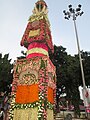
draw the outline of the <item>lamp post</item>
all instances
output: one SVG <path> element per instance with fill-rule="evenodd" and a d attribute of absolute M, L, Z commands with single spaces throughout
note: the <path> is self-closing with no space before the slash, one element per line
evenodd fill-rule
<path fill-rule="evenodd" d="M 76 19 L 77 17 L 82 15 L 82 14 L 85 12 L 81 11 L 81 6 L 80 3 L 76 9 L 75 10 L 72 6 L 72 5 L 67 6 L 69 7 L 69 10 L 68 11 L 64 10 L 63 12 L 65 16 L 64 18 L 68 20 L 72 17 L 72 19 L 74 23 L 75 32 L 76 36 L 77 44 L 78 51 L 80 64 L 81 70 L 82 79 L 83 85 L 83 95 L 86 96 L 84 95 L 88 92 L 85 84 L 85 80 L 83 68 L 82 60 L 80 50 L 79 42 L 77 30 L 76 23 Z M 87 97 L 86 100 L 84 96 L 84 102 L 85 106 L 88 106 Z"/>

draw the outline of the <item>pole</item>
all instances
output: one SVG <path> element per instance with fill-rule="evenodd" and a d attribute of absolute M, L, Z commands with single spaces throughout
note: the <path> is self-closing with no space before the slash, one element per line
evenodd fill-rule
<path fill-rule="evenodd" d="M 86 88 L 85 81 L 84 72 L 83 67 L 81 55 L 80 50 L 79 42 L 77 30 L 76 23 L 76 21 L 75 21 L 77 17 L 82 15 L 84 12 L 82 11 L 81 13 L 81 6 L 80 3 L 76 9 L 74 9 L 73 10 L 72 5 L 67 6 L 69 7 L 69 11 L 64 10 L 63 12 L 65 16 L 64 18 L 68 20 L 69 20 L 70 16 L 71 17 L 73 18 L 74 26 L 76 36 L 78 51 L 80 64 L 81 72 L 82 79 L 83 85 L 83 91 L 82 89 L 83 96 L 84 100 L 83 98 L 84 102 L 84 106 L 86 107 L 89 106 L 90 102 L 89 103 L 90 100 L 87 87 Z M 85 108 L 85 110 L 86 110 L 86 109 Z"/>
<path fill-rule="evenodd" d="M 87 118 L 87 115 L 86 106 L 88 106 L 88 101 L 86 97 L 85 96 L 85 95 L 87 91 L 86 85 L 85 84 L 85 80 L 83 68 L 82 60 L 80 50 L 79 42 L 77 30 L 75 18 L 74 14 L 73 13 L 73 18 L 75 31 L 77 43 L 78 51 L 80 63 L 81 71 L 82 76 L 83 88 L 83 92 L 82 90 L 83 94 L 84 101 L 85 109 L 85 114 Z"/>
<path fill-rule="evenodd" d="M 81 71 L 82 76 L 83 88 L 86 89 L 85 80 L 83 68 L 82 60 L 80 50 L 79 42 L 77 30 L 75 19 L 75 15 L 73 13 L 73 18 L 75 31 L 77 43 L 78 51 L 80 63 Z"/>

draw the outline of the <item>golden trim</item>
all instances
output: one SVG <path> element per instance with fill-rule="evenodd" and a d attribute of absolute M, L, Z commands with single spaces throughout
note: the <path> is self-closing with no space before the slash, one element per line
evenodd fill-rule
<path fill-rule="evenodd" d="M 27 51 L 27 55 L 34 53 L 40 53 L 48 56 L 48 53 L 45 49 L 41 48 L 33 48 Z"/>
<path fill-rule="evenodd" d="M 36 36 L 40 34 L 40 29 L 36 29 L 38 30 L 30 30 L 29 34 L 29 38 L 30 37 Z"/>
<path fill-rule="evenodd" d="M 14 109 L 14 115 L 13 120 L 37 120 L 38 115 L 37 117 L 38 113 L 38 108 L 36 106 L 35 108 L 21 109 Z"/>

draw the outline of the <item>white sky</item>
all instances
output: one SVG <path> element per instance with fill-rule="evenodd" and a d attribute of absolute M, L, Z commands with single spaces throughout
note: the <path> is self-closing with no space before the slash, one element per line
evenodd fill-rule
<path fill-rule="evenodd" d="M 90 51 L 90 12 L 89 14 L 90 8 L 90 0 L 45 0 L 48 6 L 49 14 L 48 12 L 49 19 L 51 26 L 51 30 L 53 39 L 53 43 L 56 45 L 61 45 L 66 48 L 66 51 L 70 54 L 72 55 L 77 54 L 77 47 L 74 29 L 73 22 L 71 19 L 68 21 L 64 19 L 63 10 L 68 10 L 68 5 L 71 4 L 72 4 L 75 9 L 79 3 L 80 4 L 82 5 L 82 9 L 84 12 L 84 13 L 81 17 L 77 18 L 77 27 L 79 38 L 80 45 L 80 49 L 86 51 Z M 16 57 L 20 56 L 22 50 L 26 51 L 27 50 L 20 46 L 20 42 L 26 27 L 28 20 L 29 16 L 32 15 L 32 11 L 34 7 L 34 4 L 38 1 L 36 0 L 0 0 L 0 53 L 4 54 L 9 53 L 10 57 L 11 58 L 15 61 Z"/>

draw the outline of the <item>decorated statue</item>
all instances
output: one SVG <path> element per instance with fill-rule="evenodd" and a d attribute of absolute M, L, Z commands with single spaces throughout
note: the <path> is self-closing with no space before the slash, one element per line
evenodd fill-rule
<path fill-rule="evenodd" d="M 50 24 L 47 16 L 48 10 L 47 12 L 47 7 L 46 3 L 42 0 L 40 0 L 36 2 L 33 12 L 32 16 L 30 16 L 27 26 L 21 41 L 21 46 L 23 46 L 27 48 L 26 57 L 27 58 L 19 59 L 15 62 L 14 68 L 13 83 L 12 82 L 11 104 L 9 112 L 9 120 L 54 120 L 54 112 L 56 100 L 56 79 L 55 68 L 50 59 L 49 58 L 49 53 L 53 53 L 54 51 L 52 41 L 51 33 L 50 28 Z"/>

